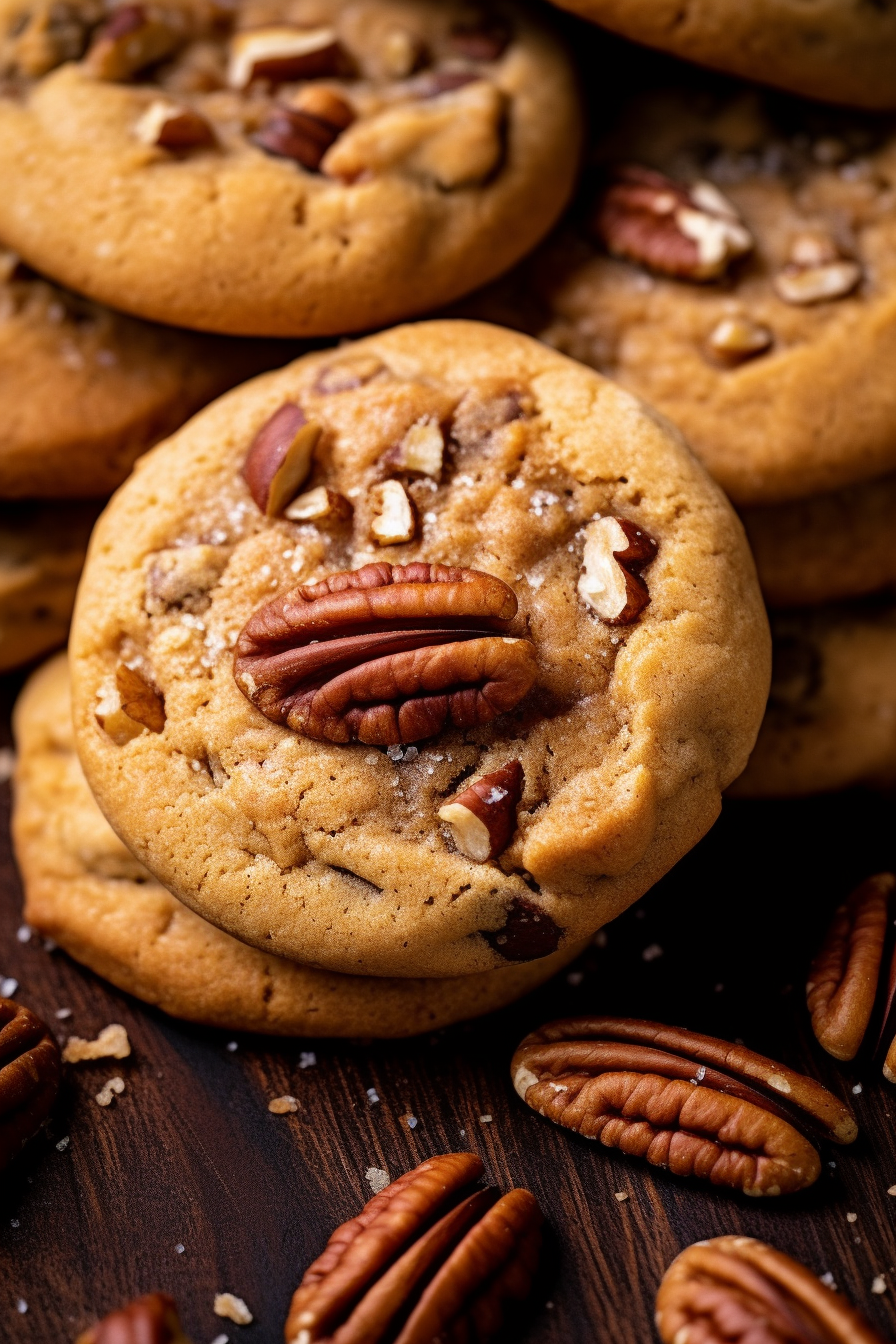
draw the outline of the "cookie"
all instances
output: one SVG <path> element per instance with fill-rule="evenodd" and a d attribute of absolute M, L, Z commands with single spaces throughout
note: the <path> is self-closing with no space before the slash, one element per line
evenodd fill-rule
<path fill-rule="evenodd" d="M 548 231 L 570 195 L 578 163 L 581 133 L 576 83 L 567 57 L 544 23 L 518 7 L 471 11 L 465 0 L 248 0 L 236 9 L 178 0 L 146 12 L 136 5 L 106 9 L 92 0 L 69 6 L 61 18 L 49 3 L 2 0 L 0 73 L 6 72 L 7 97 L 0 97 L 0 173 L 7 187 L 0 202 L 0 230 L 28 261 L 80 292 L 149 319 L 232 334 L 320 336 L 377 327 L 450 301 L 510 267 Z"/>
<path fill-rule="evenodd" d="M 0 502 L 0 671 L 6 671 L 31 661 L 65 642 L 90 533 L 102 505 L 93 501 L 35 502 Z"/>
<path fill-rule="evenodd" d="M 181 900 L 237 937 L 283 956 L 343 972 L 434 976 L 473 973 L 536 957 L 586 937 L 639 896 L 704 833 L 718 811 L 720 790 L 743 768 L 762 714 L 769 675 L 767 622 L 740 523 L 673 430 L 618 387 L 527 337 L 481 324 L 441 321 L 408 326 L 303 359 L 222 398 L 144 460 L 98 522 L 78 600 L 71 644 L 77 744 L 89 782 L 106 816 L 140 861 Z"/>
<path fill-rule="evenodd" d="M 806 7 L 786 0 L 761 0 L 757 3 L 719 5 L 716 0 L 699 0 L 684 7 L 670 0 L 554 0 L 565 9 L 635 41 L 700 64 L 816 99 L 867 109 L 896 109 L 896 87 L 892 75 L 896 64 L 896 14 L 889 4 L 843 4 L 841 0 L 816 0 Z"/>
<path fill-rule="evenodd" d="M 896 473 L 840 491 L 782 505 L 745 509 L 741 513 L 767 604 L 773 607 L 791 607 L 838 601 L 896 587 L 896 550 L 893 543 L 893 529 L 896 518 Z"/>
<path fill-rule="evenodd" d="M 86 498 L 107 496 L 124 480 L 139 453 L 180 426 L 197 409 L 236 383 L 294 357 L 298 351 L 288 343 L 235 340 L 179 332 L 126 317 L 49 283 L 24 266 L 13 253 L 0 249 L 0 498 Z"/>
<path fill-rule="evenodd" d="M 849 787 L 857 784 L 892 785 L 896 780 L 896 604 L 889 598 L 853 605 L 782 614 L 773 618 L 773 680 L 767 713 L 747 769 L 729 791 L 732 796 L 761 798 L 801 796 Z"/>
<path fill-rule="evenodd" d="M 284 1035 L 402 1037 L 434 1029 L 500 1008 L 544 981 L 570 959 L 574 952 L 560 952 L 539 961 L 462 978 L 439 980 L 368 979 L 310 969 L 247 946 L 207 923 L 172 897 L 126 850 L 100 813 L 78 763 L 72 736 L 67 659 L 61 653 L 34 674 L 17 702 L 14 725 L 18 752 L 13 819 L 15 849 L 25 891 L 24 920 L 83 964 L 127 992 L 179 1018 L 224 1028 Z"/>
<path fill-rule="evenodd" d="M 595 146 L 596 167 L 567 223 L 503 285 L 463 307 L 465 315 L 510 322 L 619 381 L 675 421 L 713 476 L 738 505 L 773 504 L 841 489 L 896 469 L 896 384 L 890 374 L 896 360 L 896 140 L 893 119 L 871 119 L 805 104 L 709 76 L 669 85 L 668 68 L 633 68 L 635 90 L 620 98 L 612 126 Z"/>

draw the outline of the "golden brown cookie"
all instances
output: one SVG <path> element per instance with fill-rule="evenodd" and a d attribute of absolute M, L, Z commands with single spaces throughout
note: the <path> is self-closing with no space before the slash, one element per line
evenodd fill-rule
<path fill-rule="evenodd" d="M 104 820 L 90 792 L 74 752 L 67 659 L 61 653 L 32 676 L 16 705 L 14 726 L 18 751 L 13 820 L 14 843 L 25 890 L 24 918 L 29 925 L 55 941 L 73 957 L 124 990 L 180 1018 L 226 1028 L 285 1035 L 405 1037 L 493 1011 L 543 982 L 575 954 L 565 951 L 533 963 L 447 980 L 367 979 L 309 969 L 246 946 L 206 922 L 173 898 L 127 851 Z"/>
<path fill-rule="evenodd" d="M 781 614 L 773 618 L 773 678 L 767 713 L 746 771 L 728 791 L 734 797 L 792 797 L 845 788 L 856 784 L 891 785 L 896 781 L 896 607 L 890 598 L 852 605 Z"/>
<path fill-rule="evenodd" d="M 613 121 L 594 147 L 595 166 L 569 219 L 535 256 L 489 293 L 463 305 L 464 314 L 511 323 L 615 379 L 674 420 L 715 479 L 738 505 L 772 504 L 838 490 L 896 469 L 896 195 L 896 128 L 891 117 L 875 119 L 801 103 L 698 72 L 687 84 L 649 61 L 631 66 L 632 81 L 609 114 Z"/>
<path fill-rule="evenodd" d="M 509 4 L 471 10 L 464 0 L 252 0 L 232 8 L 175 0 L 148 9 L 80 0 L 59 16 L 49 0 L 1 0 L 0 75 L 6 74 L 6 97 L 0 96 L 0 230 L 28 261 L 82 293 L 156 321 L 240 335 L 319 335 L 374 328 L 450 301 L 511 266 L 545 234 L 569 198 L 578 164 L 582 127 L 576 84 L 569 61 L 543 20 Z"/>
<path fill-rule="evenodd" d="M 98 498 L 112 492 L 125 478 L 139 453 L 180 426 L 195 410 L 236 383 L 295 356 L 295 345 L 268 341 L 252 342 L 180 332 L 126 317 L 49 283 L 26 268 L 13 253 L 0 248 L 0 498 Z"/>
<path fill-rule="evenodd" d="M 71 645 L 77 746 L 99 804 L 135 855 L 179 898 L 244 941 L 329 969 L 383 975 L 464 975 L 544 954 L 588 935 L 638 897 L 703 834 L 717 813 L 720 791 L 745 765 L 767 693 L 768 627 L 738 519 L 672 428 L 611 382 L 528 338 L 482 324 L 440 321 L 407 326 L 302 360 L 227 395 L 144 460 L 98 523 L 79 596 Z"/>
<path fill-rule="evenodd" d="M 102 505 L 93 501 L 0 502 L 0 672 L 25 664 L 66 642 L 78 582 L 86 554 L 90 533 Z"/>
<path fill-rule="evenodd" d="M 839 491 L 781 505 L 743 509 L 741 514 L 757 567 L 763 595 L 770 606 L 779 608 L 812 605 L 866 595 L 896 586 L 896 546 L 893 539 L 896 522 L 896 473 Z"/>
<path fill-rule="evenodd" d="M 845 3 L 841 0 L 813 0 L 808 5 L 787 0 L 690 0 L 685 6 L 678 0 L 553 0 L 562 7 L 633 40 L 686 59 L 813 98 L 867 109 L 896 109 L 896 13 L 890 3 Z"/>

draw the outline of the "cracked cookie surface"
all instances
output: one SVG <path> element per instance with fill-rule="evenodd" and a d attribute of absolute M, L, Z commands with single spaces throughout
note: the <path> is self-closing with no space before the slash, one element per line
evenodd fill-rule
<path fill-rule="evenodd" d="M 723 788 L 745 763 L 763 709 L 768 674 L 768 628 L 741 526 L 725 500 L 672 430 L 625 391 L 528 338 L 483 324 L 441 321 L 408 326 L 304 359 L 225 396 L 146 458 L 98 523 L 80 595 L 71 645 L 77 742 L 86 774 L 105 814 L 134 853 L 180 900 L 249 943 L 329 969 L 383 975 L 466 974 L 536 957 L 585 937 L 643 893 L 712 824 Z M 536 680 L 526 694 L 482 717 L 474 675 L 433 732 L 402 729 L 409 690 L 406 661 L 357 682 L 358 658 L 383 633 L 406 645 L 411 668 L 443 668 L 430 645 L 466 650 L 452 673 L 467 679 L 474 645 L 487 646 L 500 664 L 504 639 L 531 646 Z M 437 814 L 465 786 L 514 760 L 522 765 L 523 781 L 511 839 L 494 860 L 472 861 Z M 289 504 L 267 516 L 258 455 L 269 451 L 274 420 L 290 424 L 291 444 L 316 440 L 299 499 L 336 493 L 353 508 L 307 520 Z M 291 708 L 304 703 L 281 678 L 318 652 L 331 707 L 348 684 L 363 703 L 386 706 L 371 722 L 341 711 L 323 731 Z M 413 539 L 386 543 L 373 532 L 384 480 L 407 498 Z M 270 666 L 248 671 L 240 632 L 260 627 L 270 641 Z M 383 592 L 390 626 L 372 618 Z M 457 614 L 471 600 L 477 620 Z M 313 632 L 320 602 L 327 620 Z"/>

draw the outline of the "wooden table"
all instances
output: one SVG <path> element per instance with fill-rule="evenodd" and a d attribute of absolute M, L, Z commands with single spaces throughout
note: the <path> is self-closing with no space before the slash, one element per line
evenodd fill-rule
<path fill-rule="evenodd" d="M 838 1067 L 808 1041 L 802 990 L 807 962 L 831 909 L 857 879 L 896 862 L 892 800 L 860 792 L 793 804 L 729 804 L 713 832 L 647 898 L 608 929 L 606 941 L 546 989 L 491 1019 L 400 1043 L 268 1042 L 179 1024 L 108 987 L 38 939 L 19 943 L 20 893 L 3 820 L 0 836 L 0 974 L 19 980 L 18 997 L 66 1033 L 93 1036 L 109 1022 L 124 1022 L 133 1044 L 132 1058 L 71 1068 L 50 1126 L 6 1177 L 0 1195 L 0 1342 L 65 1344 L 98 1315 L 153 1287 L 173 1293 L 195 1344 L 209 1344 L 220 1335 L 251 1344 L 280 1342 L 288 1300 L 302 1271 L 337 1223 L 353 1215 L 371 1193 L 364 1174 L 372 1166 L 396 1175 L 434 1153 L 469 1148 L 478 1152 L 498 1186 L 528 1186 L 542 1202 L 550 1227 L 546 1282 L 531 1311 L 530 1344 L 649 1343 L 656 1283 L 675 1253 L 693 1240 L 736 1230 L 765 1238 L 836 1280 L 884 1334 L 896 1339 L 896 1199 L 886 1193 L 896 1182 L 896 1093 L 873 1068 Z M 554 1016 L 591 1009 L 658 1018 L 744 1041 L 815 1075 L 854 1103 L 863 1132 L 853 1149 L 825 1151 L 823 1178 L 804 1196 L 760 1203 L 667 1175 L 566 1133 L 530 1112 L 513 1094 L 507 1070 L 512 1048 L 527 1030 Z M 245 1298 L 256 1318 L 244 1329 L 213 1316 L 212 1297 L 225 1289 Z M 128 1089 L 106 1110 L 92 1100 L 102 1083 L 119 1071 Z M 271 1115 L 266 1102 L 287 1092 L 300 1099 L 297 1115 Z M 0 687 L 8 709 L 16 684 L 8 678 Z M 873 1295 L 872 1280 L 883 1273 L 888 1290 Z M 70 1019 L 56 1023 L 58 1008 L 72 1008 Z"/>

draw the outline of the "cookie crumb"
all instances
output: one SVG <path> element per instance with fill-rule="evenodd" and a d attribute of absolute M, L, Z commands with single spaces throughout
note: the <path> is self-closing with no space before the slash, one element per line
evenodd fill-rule
<path fill-rule="evenodd" d="M 63 1051 L 63 1060 L 68 1063 L 73 1063 L 108 1058 L 123 1059 L 131 1054 L 131 1047 L 126 1030 L 122 1024 L 110 1024 L 101 1031 L 96 1039 L 91 1041 L 77 1036 L 70 1037 Z"/>
<path fill-rule="evenodd" d="M 100 1107 L 107 1107 L 113 1102 L 115 1095 L 121 1095 L 125 1089 L 125 1084 L 123 1078 L 116 1076 L 109 1079 L 102 1089 L 95 1095 L 95 1100 Z"/>
<path fill-rule="evenodd" d="M 626 1202 L 629 1198 L 628 1193 L 624 1192 L 615 1192 L 614 1197 L 617 1202 L 621 1203 Z"/>
<path fill-rule="evenodd" d="M 268 1104 L 268 1109 L 271 1113 L 281 1115 L 279 1114 L 295 1113 L 298 1109 L 298 1101 L 292 1096 L 288 1095 L 284 1095 L 273 1099 Z"/>
<path fill-rule="evenodd" d="M 858 1215 L 854 1212 L 848 1212 L 846 1215 L 846 1219 L 848 1223 L 856 1223 Z"/>
<path fill-rule="evenodd" d="M 490 1114 L 482 1114 L 479 1118 L 480 1123 L 484 1124 L 493 1122 L 493 1116 Z"/>
<path fill-rule="evenodd" d="M 244 1301 L 240 1298 L 228 1292 L 215 1294 L 213 1309 L 215 1314 L 220 1317 L 229 1319 L 239 1325 L 248 1325 L 252 1323 L 254 1318 Z"/>
<path fill-rule="evenodd" d="M 369 1167 L 365 1172 L 365 1179 L 375 1194 L 379 1193 L 389 1185 L 390 1179 L 387 1171 L 374 1167 Z"/>
<path fill-rule="evenodd" d="M 304 1069 L 316 1066 L 317 1062 L 316 1053 L 311 1051 L 301 1051 L 299 1059 L 299 1068 Z"/>
<path fill-rule="evenodd" d="M 871 1284 L 871 1293 L 879 1295 L 885 1293 L 887 1290 L 887 1286 L 884 1274 L 876 1275 Z"/>
<path fill-rule="evenodd" d="M 896 1197 L 896 1185 L 891 1185 L 887 1190 L 888 1195 Z"/>

